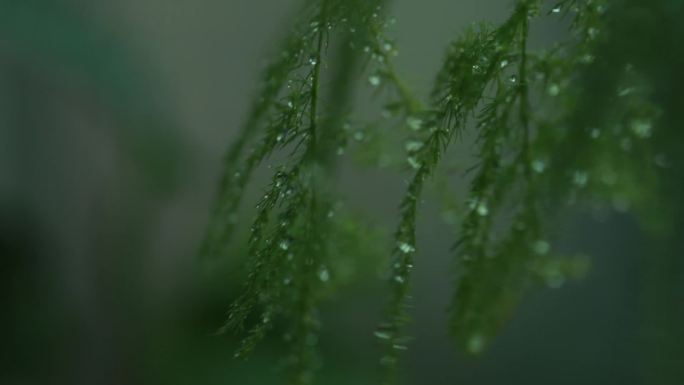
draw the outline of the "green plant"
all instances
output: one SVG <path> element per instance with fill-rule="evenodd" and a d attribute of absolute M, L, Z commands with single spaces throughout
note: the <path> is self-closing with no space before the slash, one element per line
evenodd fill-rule
<path fill-rule="evenodd" d="M 383 149 L 404 146 L 405 156 L 400 168 L 411 174 L 405 195 L 400 204 L 400 220 L 395 232 L 389 279 L 391 292 L 385 318 L 375 334 L 386 347 L 382 361 L 391 384 L 400 352 L 407 348 L 411 274 L 416 248 L 416 217 L 427 182 L 447 185 L 446 180 L 470 181 L 469 191 L 457 216 L 460 220 L 454 247 L 456 280 L 449 326 L 459 345 L 468 353 L 480 354 L 513 311 L 528 288 L 539 281 L 554 287 L 585 269 L 584 259 L 554 255 L 547 234 L 552 211 L 577 201 L 611 205 L 621 211 L 631 206 L 645 217 L 661 205 L 661 173 L 679 169 L 677 150 L 664 145 L 682 140 L 676 126 L 682 121 L 672 102 L 681 96 L 663 97 L 655 65 L 670 69 L 683 58 L 668 30 L 658 43 L 673 50 L 671 61 L 647 50 L 647 40 L 635 38 L 633 47 L 622 46 L 623 37 L 635 35 L 630 27 L 658 21 L 674 29 L 681 2 L 655 1 L 647 5 L 628 0 L 566 0 L 550 4 L 540 0 L 516 0 L 510 17 L 498 27 L 484 24 L 471 28 L 449 46 L 429 99 L 424 105 L 401 81 L 392 63 L 396 45 L 384 35 L 388 22 L 381 0 L 307 0 L 296 26 L 283 44 L 279 56 L 264 72 L 263 83 L 243 129 L 228 152 L 216 209 L 202 253 L 209 256 L 224 256 L 238 221 L 237 215 L 247 183 L 257 168 L 274 152 L 286 152 L 257 208 L 248 239 L 248 276 L 245 288 L 229 309 L 225 328 L 245 334 L 237 356 L 246 356 L 278 321 L 286 324 L 292 383 L 309 383 L 314 366 L 318 303 L 337 279 L 335 250 L 342 248 L 340 233 L 343 226 L 350 237 L 361 237 L 365 230 L 348 215 L 338 215 L 333 182 L 337 163 L 354 137 L 371 134 L 379 146 L 359 151 L 367 157 L 381 157 Z M 384 90 L 386 121 L 367 125 L 364 131 L 351 131 L 349 121 L 358 121 L 350 107 L 351 86 L 358 64 L 362 64 L 371 87 Z M 537 53 L 529 50 L 529 26 L 539 18 L 551 18 L 568 25 L 567 39 Z M 478 157 L 470 170 L 442 170 L 456 141 L 475 147 Z M 321 83 L 331 46 L 337 61 L 328 90 Z M 661 218 L 661 228 L 673 228 L 678 212 Z M 667 190 L 675 197 L 681 186 L 676 183 Z"/>

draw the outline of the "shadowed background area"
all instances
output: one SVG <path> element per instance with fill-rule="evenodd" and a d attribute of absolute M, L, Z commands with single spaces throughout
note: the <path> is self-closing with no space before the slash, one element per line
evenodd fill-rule
<path fill-rule="evenodd" d="M 247 363 L 231 359 L 238 341 L 232 336 L 214 335 L 242 279 L 237 268 L 242 258 L 207 265 L 197 257 L 220 175 L 222 156 L 243 120 L 265 59 L 297 13 L 297 0 L 52 0 L 0 0 L 0 309 L 0 384 L 280 384 L 278 336 L 267 340 Z M 576 211 L 563 214 L 553 245 L 570 253 L 583 252 L 594 257 L 587 277 L 556 290 L 541 289 L 530 294 L 486 355 L 473 360 L 457 352 L 445 326 L 452 285 L 450 275 L 454 229 L 440 222 L 437 208 L 427 204 L 419 226 L 412 332 L 416 338 L 405 358 L 402 376 L 406 384 L 679 384 L 684 380 L 673 367 L 684 367 L 681 334 L 671 335 L 681 317 L 662 316 L 662 309 L 684 308 L 681 286 L 660 288 L 658 269 L 672 269 L 648 261 L 654 249 L 632 215 Z M 390 31 L 399 44 L 398 69 L 421 95 L 427 94 L 447 43 L 474 21 L 501 22 L 511 9 L 509 0 L 395 0 L 390 12 L 399 21 Z M 382 280 L 370 279 L 338 293 L 323 306 L 320 348 L 324 362 L 317 384 L 377 384 L 379 349 L 372 335 L 387 294 Z M 401 175 L 343 170 L 347 202 L 379 226 L 393 229 L 404 184 Z M 533 30 L 533 44 L 544 47 L 559 37 L 564 26 L 545 23 Z M 263 188 L 263 177 L 252 184 L 255 194 Z M 681 262 L 676 263 L 677 282 L 683 282 Z"/>

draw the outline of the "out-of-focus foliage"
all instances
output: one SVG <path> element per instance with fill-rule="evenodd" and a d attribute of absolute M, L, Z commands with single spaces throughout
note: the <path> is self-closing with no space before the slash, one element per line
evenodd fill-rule
<path fill-rule="evenodd" d="M 0 326 L 4 332 L 1 346 L 0 383 L 95 383 L 104 381 L 119 382 L 125 373 L 107 374 L 114 343 L 107 345 L 110 324 L 133 324 L 137 305 L 132 300 L 144 286 L 132 272 L 142 259 L 150 221 L 156 213 L 149 202 L 165 200 L 177 182 L 179 141 L 174 123 L 156 87 L 156 80 L 144 63 L 138 62 L 124 41 L 105 27 L 103 22 L 77 2 L 67 1 L 0 1 L 0 175 L 0 225 L 3 229 L 0 241 L 3 316 Z M 116 344 L 125 345 L 122 337 Z"/>
<path fill-rule="evenodd" d="M 24 127 L 25 134 L 29 133 L 23 122 L 12 121 L 23 117 L 10 115 L 24 113 L 29 116 L 42 108 L 38 103 L 54 104 L 52 99 L 96 112 L 117 126 L 116 138 L 124 150 L 133 155 L 142 182 L 159 192 L 170 189 L 176 168 L 174 156 L 164 156 L 159 150 L 171 155 L 178 145 L 169 117 L 162 104 L 163 100 L 151 90 L 154 83 L 144 65 L 134 62 L 123 43 L 91 19 L 87 12 L 68 1 L 28 1 L 5 1 L 0 4 L 1 71 L 4 81 L 4 123 L 6 127 Z"/>

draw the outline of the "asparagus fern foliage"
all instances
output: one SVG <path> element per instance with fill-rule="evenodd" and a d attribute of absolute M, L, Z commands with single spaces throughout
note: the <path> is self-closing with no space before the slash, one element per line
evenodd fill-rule
<path fill-rule="evenodd" d="M 515 309 L 526 290 L 539 281 L 555 288 L 582 268 L 582 260 L 555 256 L 547 233 L 553 208 L 586 196 L 613 203 L 619 210 L 647 196 L 643 189 L 634 189 L 633 178 L 652 178 L 652 168 L 642 166 L 652 154 L 649 140 L 660 111 L 650 100 L 648 88 L 630 62 L 615 73 L 603 101 L 593 100 L 586 80 L 597 66 L 605 64 L 604 50 L 611 40 L 611 11 L 622 2 L 605 0 L 564 0 L 556 4 L 537 0 L 516 0 L 510 16 L 499 26 L 482 24 L 468 30 L 449 45 L 429 98 L 424 104 L 400 78 L 392 63 L 397 45 L 385 36 L 389 23 L 382 0 L 308 0 L 274 61 L 264 70 L 262 84 L 246 122 L 228 152 L 215 210 L 202 251 L 205 256 L 225 256 L 239 222 L 237 214 L 246 188 L 258 168 L 275 153 L 288 154 L 273 170 L 272 178 L 256 208 L 248 238 L 248 272 L 243 291 L 229 307 L 225 329 L 244 336 L 235 356 L 246 357 L 277 323 L 285 325 L 289 353 L 285 359 L 293 384 L 308 384 L 318 363 L 315 347 L 320 326 L 318 305 L 337 279 L 336 260 L 340 251 L 350 244 L 338 235 L 348 229 L 362 229 L 361 224 L 345 228 L 349 217 L 335 214 L 340 197 L 334 191 L 335 172 L 347 145 L 359 134 L 351 131 L 348 122 L 355 118 L 351 98 L 354 78 L 365 71 L 370 86 L 389 91 L 378 95 L 394 119 L 384 121 L 392 130 L 388 143 L 403 142 L 406 160 L 403 170 L 410 175 L 407 189 L 399 206 L 399 222 L 394 235 L 389 281 L 391 292 L 384 319 L 374 334 L 385 347 L 381 363 L 386 369 L 385 383 L 393 383 L 398 360 L 410 340 L 405 330 L 410 317 L 411 272 L 419 245 L 416 238 L 416 219 L 429 182 L 441 185 L 453 180 L 469 186 L 467 197 L 451 197 L 463 201 L 454 240 L 455 288 L 450 313 L 450 329 L 462 350 L 475 354 L 483 351 Z M 567 38 L 547 49 L 534 51 L 529 46 L 530 27 L 538 18 L 551 18 L 568 25 Z M 476 159 L 470 168 L 444 173 L 439 170 L 454 153 L 454 142 L 475 149 Z M 590 124 L 586 117 L 592 100 L 606 107 Z M 363 229 L 349 236 L 361 238 Z M 333 56 L 340 65 L 329 65 Z M 379 127 L 369 124 L 369 132 Z"/>

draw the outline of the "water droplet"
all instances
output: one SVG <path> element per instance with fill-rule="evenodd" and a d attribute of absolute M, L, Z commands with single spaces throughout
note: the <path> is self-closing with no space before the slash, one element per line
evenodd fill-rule
<path fill-rule="evenodd" d="M 403 284 L 405 281 L 404 277 L 400 275 L 398 275 L 394 277 L 394 280 L 398 283 Z"/>
<path fill-rule="evenodd" d="M 384 44 L 383 45 L 383 49 L 388 52 L 392 50 L 392 45 L 390 43 L 386 43 Z"/>
<path fill-rule="evenodd" d="M 379 330 L 374 332 L 375 337 L 380 338 L 378 339 L 389 340 L 392 336 L 390 332 Z"/>
<path fill-rule="evenodd" d="M 595 128 L 590 131 L 590 135 L 592 139 L 598 139 L 600 137 L 601 133 L 601 131 L 599 129 Z"/>
<path fill-rule="evenodd" d="M 289 240 L 281 240 L 278 245 L 280 249 L 285 251 L 289 249 L 290 244 Z"/>
<path fill-rule="evenodd" d="M 473 354 L 477 354 L 481 353 L 484 349 L 485 345 L 485 339 L 482 335 L 478 333 L 473 333 L 468 339 L 466 348 L 469 353 Z"/>
<path fill-rule="evenodd" d="M 356 131 L 353 136 L 353 138 L 357 141 L 362 141 L 364 139 L 364 135 L 363 131 Z"/>
<path fill-rule="evenodd" d="M 411 140 L 406 142 L 405 147 L 406 151 L 411 153 L 414 152 L 418 151 L 422 148 L 424 144 L 420 141 Z"/>
<path fill-rule="evenodd" d="M 547 241 L 543 240 L 539 240 L 535 242 L 534 241 L 533 248 L 534 252 L 539 255 L 546 255 L 550 251 L 551 247 L 549 243 Z"/>
<path fill-rule="evenodd" d="M 309 59 L 309 63 L 311 66 L 315 66 L 317 63 L 317 59 L 314 57 L 310 57 Z"/>
<path fill-rule="evenodd" d="M 423 121 L 421 119 L 414 117 L 406 117 L 406 122 L 410 129 L 414 130 L 412 131 L 417 131 L 421 129 L 423 125 Z"/>
<path fill-rule="evenodd" d="M 546 168 L 546 163 L 542 160 L 538 159 L 533 161 L 531 166 L 533 170 L 537 173 L 542 173 L 544 172 Z"/>
<path fill-rule="evenodd" d="M 407 158 L 407 161 L 412 168 L 416 170 L 420 169 L 420 168 L 422 165 L 420 161 L 414 156 L 411 156 Z"/>
<path fill-rule="evenodd" d="M 478 206 L 477 211 L 480 216 L 487 216 L 489 212 L 488 208 L 485 203 L 480 203 Z"/>
<path fill-rule="evenodd" d="M 591 27 L 587 29 L 587 34 L 590 39 L 594 39 L 598 36 L 599 32 L 600 31 L 596 28 Z"/>
<path fill-rule="evenodd" d="M 282 134 L 278 134 L 276 138 L 277 143 L 278 142 L 280 142 L 284 139 L 284 135 Z"/>
<path fill-rule="evenodd" d="M 589 178 L 588 174 L 586 172 L 582 171 L 576 171 L 573 175 L 573 182 L 576 186 L 581 187 L 583 187 L 587 185 Z"/>
<path fill-rule="evenodd" d="M 474 209 L 477 213 L 478 215 L 483 216 L 483 217 L 488 215 L 489 214 L 489 210 L 487 205 L 486 202 L 478 200 L 472 200 L 470 204 L 471 209 Z"/>
<path fill-rule="evenodd" d="M 411 244 L 404 242 L 399 242 L 398 245 L 399 250 L 403 253 L 407 254 L 415 252 L 415 247 Z"/>
<path fill-rule="evenodd" d="M 555 7 L 554 7 L 551 12 L 555 14 L 559 14 L 561 12 L 562 8 L 560 5 Z"/>
<path fill-rule="evenodd" d="M 327 282 L 330 278 L 330 275 L 328 270 L 324 267 L 319 271 L 318 275 L 319 279 L 323 282 Z"/>
<path fill-rule="evenodd" d="M 630 87 L 626 87 L 624 88 L 618 89 L 618 96 L 623 97 L 627 96 L 634 92 L 634 88 Z"/>
<path fill-rule="evenodd" d="M 381 81 L 380 77 L 376 75 L 371 75 L 368 80 L 369 80 L 369 82 L 372 86 L 376 87 L 380 85 Z"/>
<path fill-rule="evenodd" d="M 518 79 L 516 75 L 511 75 L 509 79 L 510 82 L 514 84 L 515 83 L 516 83 Z"/>
<path fill-rule="evenodd" d="M 637 137 L 645 139 L 651 137 L 652 133 L 652 124 L 649 120 L 641 119 L 636 119 L 631 123 L 630 127 L 632 131 Z"/>
<path fill-rule="evenodd" d="M 508 60 L 502 60 L 500 64 L 500 68 L 505 68 L 508 64 L 509 63 Z"/>
<path fill-rule="evenodd" d="M 549 85 L 547 91 L 550 96 L 556 96 L 560 93 L 560 89 L 559 85 L 553 83 Z"/>
<path fill-rule="evenodd" d="M 287 105 L 291 110 L 294 106 L 294 105 L 292 101 L 289 101 L 288 100 Z"/>

